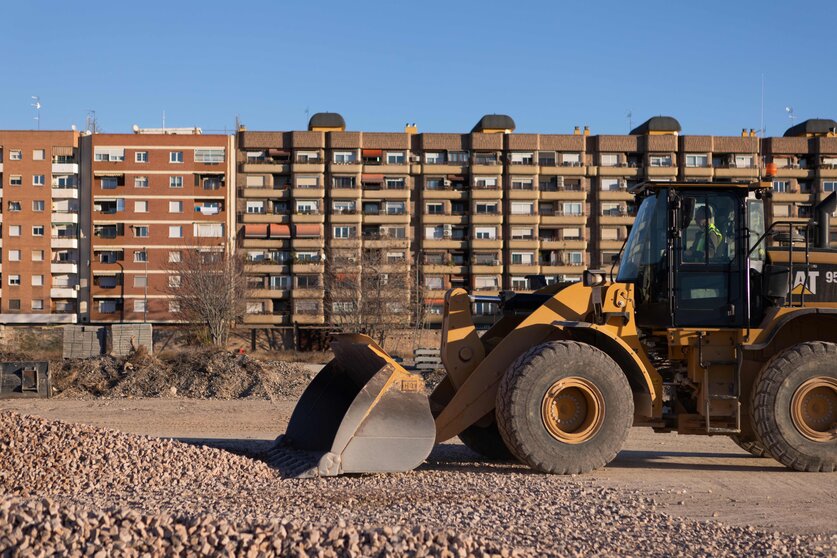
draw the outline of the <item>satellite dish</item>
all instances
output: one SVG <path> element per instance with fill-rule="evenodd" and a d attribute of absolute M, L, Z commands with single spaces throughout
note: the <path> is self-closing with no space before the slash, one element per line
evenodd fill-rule
<path fill-rule="evenodd" d="M 77 128 L 75 124 L 72 124 L 71 127 L 71 129 L 73 132 L 77 131 Z"/>
<path fill-rule="evenodd" d="M 139 133 L 140 129 L 140 127 L 136 124 L 135 123 L 132 127 L 133 132 L 135 133 Z"/>

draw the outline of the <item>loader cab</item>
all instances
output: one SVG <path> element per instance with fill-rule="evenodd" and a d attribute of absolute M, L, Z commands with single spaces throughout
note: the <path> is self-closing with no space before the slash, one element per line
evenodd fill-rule
<path fill-rule="evenodd" d="M 753 220 L 748 211 L 748 185 L 728 184 L 654 183 L 642 185 L 637 194 L 641 201 L 636 220 L 625 246 L 617 281 L 634 284 L 636 293 L 636 314 L 638 326 L 646 328 L 685 327 L 745 327 L 749 318 L 748 287 L 751 263 L 748 255 L 749 237 L 758 231 L 748 231 L 747 223 Z M 764 216 L 758 199 L 752 206 L 754 211 Z"/>

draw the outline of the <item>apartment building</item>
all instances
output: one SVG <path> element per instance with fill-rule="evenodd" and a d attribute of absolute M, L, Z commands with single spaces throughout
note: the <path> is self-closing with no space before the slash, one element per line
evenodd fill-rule
<path fill-rule="evenodd" d="M 200 129 L 138 129 L 132 134 L 94 134 L 81 137 L 83 190 L 90 193 L 85 210 L 89 218 L 82 227 L 82 237 L 88 244 L 89 273 L 83 284 L 85 304 L 81 311 L 81 321 L 95 323 L 118 322 L 149 322 L 162 323 L 178 321 L 176 302 L 171 292 L 178 284 L 177 266 L 186 250 L 198 250 L 210 258 L 230 245 L 233 231 L 232 190 L 228 184 L 234 154 L 232 136 L 203 134 Z"/>
<path fill-rule="evenodd" d="M 0 180 L 2 200 L 2 252 L 2 298 L 0 302 L 0 324 L 55 324 L 76 323 L 79 291 L 79 168 L 77 156 L 78 135 L 72 131 L 0 131 Z"/>

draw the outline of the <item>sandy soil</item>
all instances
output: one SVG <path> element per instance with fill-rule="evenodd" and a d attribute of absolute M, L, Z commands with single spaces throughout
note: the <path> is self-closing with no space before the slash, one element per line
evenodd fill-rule
<path fill-rule="evenodd" d="M 729 524 L 762 527 L 789 533 L 837 533 L 837 474 L 815 474 L 790 471 L 771 459 L 755 459 L 726 438 L 656 434 L 649 429 L 635 428 L 624 449 L 608 467 L 584 476 L 604 486 L 620 488 L 654 498 L 663 510 L 678 516 L 702 520 L 719 520 Z M 182 439 L 225 448 L 238 453 L 256 453 L 283 431 L 294 405 L 293 401 L 236 400 L 226 401 L 169 399 L 80 400 L 2 400 L 0 408 L 38 416 L 105 427 L 127 432 Z M 432 459 L 425 467 L 456 467 L 455 462 L 442 465 Z"/>

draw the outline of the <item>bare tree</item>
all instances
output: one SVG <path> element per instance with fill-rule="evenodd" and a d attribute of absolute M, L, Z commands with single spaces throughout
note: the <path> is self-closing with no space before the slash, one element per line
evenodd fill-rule
<path fill-rule="evenodd" d="M 409 263 L 405 258 L 389 259 L 386 249 L 375 248 L 349 252 L 333 249 L 327 261 L 326 284 L 326 305 L 330 324 L 340 330 L 367 334 L 382 345 L 391 331 L 410 328 L 412 315 L 410 304 Z"/>
<path fill-rule="evenodd" d="M 228 340 L 231 327 L 244 316 L 246 305 L 246 283 L 242 256 L 237 253 L 219 246 L 196 247 L 185 248 L 180 251 L 179 261 L 170 262 L 167 269 L 169 276 L 166 293 L 171 295 L 176 305 L 176 313 L 180 319 L 193 324 L 205 326 L 213 346 L 225 347 Z"/>

